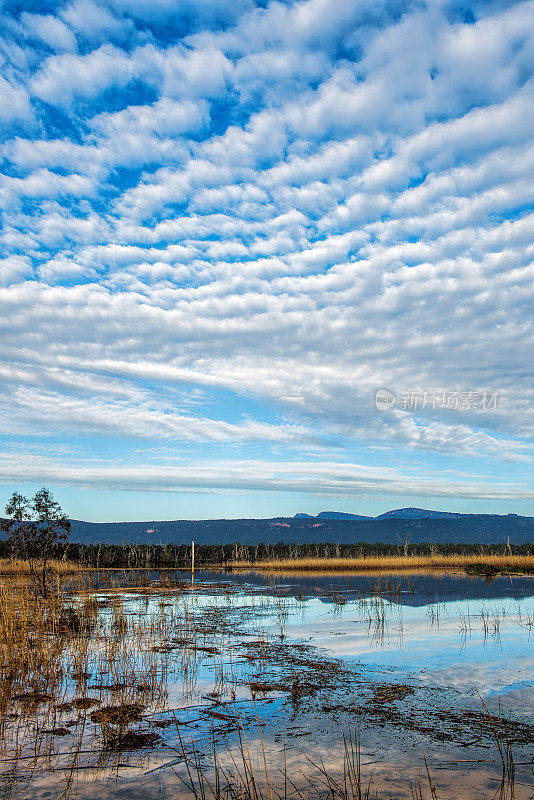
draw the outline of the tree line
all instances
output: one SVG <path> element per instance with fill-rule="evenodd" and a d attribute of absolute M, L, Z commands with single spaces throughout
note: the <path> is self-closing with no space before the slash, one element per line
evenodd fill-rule
<path fill-rule="evenodd" d="M 69 542 L 70 522 L 48 489 L 43 488 L 30 500 L 15 492 L 6 507 L 6 518 L 2 520 L 2 529 L 6 536 L 0 543 L 0 558 L 21 558 L 28 562 L 36 584 L 46 594 L 46 581 L 49 562 L 53 559 L 75 562 L 82 567 L 98 569 L 115 568 L 149 569 L 172 568 L 188 568 L 191 563 L 191 544 L 124 543 L 120 544 L 95 543 L 89 544 Z M 267 560 L 313 558 L 343 558 L 393 556 L 485 555 L 534 555 L 534 543 L 511 545 L 508 541 L 501 544 L 432 543 L 410 544 L 407 539 L 397 544 L 360 542 L 350 543 L 285 543 L 248 545 L 244 543 L 195 545 L 195 567 L 222 566 L 228 568 L 239 562 L 259 563 Z"/>
<path fill-rule="evenodd" d="M 311 558 L 346 558 L 379 556 L 405 556 L 406 550 L 404 545 L 359 542 L 348 544 L 326 543 L 287 543 L 279 542 L 275 544 L 261 543 L 253 546 L 239 543 L 220 545 L 195 545 L 195 563 L 196 567 L 227 566 L 244 561 L 253 564 L 271 560 Z M 189 567 L 191 560 L 191 546 L 184 544 L 92 544 L 88 545 L 71 543 L 66 548 L 66 557 L 87 567 L 102 568 L 110 567 L 158 568 Z M 534 555 L 534 544 L 511 545 L 463 544 L 454 543 L 444 544 L 427 544 L 408 545 L 407 556 L 429 556 L 454 554 L 477 555 Z"/>
<path fill-rule="evenodd" d="M 313 558 L 343 558 L 405 556 L 405 545 L 359 542 L 348 544 L 326 543 L 279 543 L 273 544 L 246 545 L 241 543 L 225 544 L 195 545 L 195 567 L 223 566 L 229 568 L 234 564 L 245 561 L 254 564 L 267 560 Z M 152 569 L 169 568 L 189 568 L 191 563 L 191 544 L 110 544 L 104 543 L 86 544 L 69 542 L 65 545 L 55 545 L 49 549 L 49 558 L 74 562 L 83 567 L 99 569 L 112 568 Z M 408 556 L 471 555 L 534 555 L 534 543 L 526 543 L 519 545 L 498 544 L 427 543 L 408 546 Z M 9 541 L 3 539 L 0 543 L 0 558 L 13 556 Z"/>

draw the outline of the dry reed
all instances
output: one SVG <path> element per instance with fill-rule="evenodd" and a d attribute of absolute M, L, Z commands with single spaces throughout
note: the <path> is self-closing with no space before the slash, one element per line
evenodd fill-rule
<path fill-rule="evenodd" d="M 0 575 L 30 576 L 30 569 L 27 561 L 18 559 L 0 558 Z M 74 562 L 57 560 L 52 559 L 48 563 L 48 570 L 49 574 L 54 576 L 58 575 L 60 576 L 74 574 L 81 571 L 83 568 Z"/>
<path fill-rule="evenodd" d="M 404 571 L 427 569 L 478 569 L 483 573 L 487 571 L 528 571 L 534 569 L 534 555 L 474 555 L 452 554 L 423 556 L 416 555 L 404 556 L 367 556 L 344 558 L 285 558 L 260 561 L 254 563 L 246 561 L 232 563 L 232 569 L 254 569 L 274 571 L 328 572 Z"/>

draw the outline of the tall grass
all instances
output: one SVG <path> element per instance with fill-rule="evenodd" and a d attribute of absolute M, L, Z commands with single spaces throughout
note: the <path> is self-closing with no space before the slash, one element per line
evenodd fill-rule
<path fill-rule="evenodd" d="M 30 576 L 30 569 L 27 561 L 17 559 L 0 558 L 0 575 Z M 52 559 L 48 562 L 47 569 L 49 575 L 57 575 L 61 576 L 74 574 L 82 570 L 82 566 L 74 562 L 57 560 Z"/>
<path fill-rule="evenodd" d="M 71 660 L 80 661 L 80 654 L 89 640 L 89 636 L 94 623 L 96 608 L 90 603 L 84 603 L 78 610 L 67 604 L 61 586 L 57 582 L 45 599 L 37 596 L 28 585 L 0 585 L 0 640 L 2 644 L 0 651 L 0 708 L 4 710 L 12 696 L 21 695 L 35 698 L 39 696 L 52 698 L 57 695 L 66 672 L 65 653 L 68 648 L 71 652 Z"/>
<path fill-rule="evenodd" d="M 401 556 L 367 556 L 344 558 L 286 558 L 265 560 L 252 563 L 247 561 L 233 562 L 232 569 L 254 569 L 289 572 L 296 571 L 307 572 L 390 571 L 405 571 L 425 569 L 460 569 L 479 571 L 483 574 L 488 571 L 534 571 L 534 556 L 506 555 L 473 555 L 451 554 L 445 555 L 421 556 L 417 555 Z"/>
<path fill-rule="evenodd" d="M 282 763 L 273 770 L 268 765 L 266 750 L 258 718 L 258 735 L 259 741 L 254 749 L 247 739 L 245 730 L 236 711 L 238 726 L 238 744 L 232 748 L 228 742 L 226 751 L 218 752 L 214 739 L 209 766 L 196 749 L 194 743 L 187 747 L 177 729 L 180 747 L 176 748 L 181 757 L 182 769 L 172 768 L 191 800 L 291 800 L 370 800 L 372 779 L 363 777 L 359 729 L 343 734 L 339 757 L 340 763 L 335 771 L 320 759 L 305 757 L 302 771 L 287 766 L 285 742 Z M 378 795 L 374 792 L 373 797 L 378 800 Z"/>

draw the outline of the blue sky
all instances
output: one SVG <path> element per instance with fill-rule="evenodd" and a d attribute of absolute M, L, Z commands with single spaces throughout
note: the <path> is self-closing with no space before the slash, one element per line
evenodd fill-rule
<path fill-rule="evenodd" d="M 534 514 L 533 294 L 534 290 L 534 2 L 355 0 L 255 3 L 250 0 L 69 0 L 65 2 L 3 3 L 0 88 L 2 249 L 0 254 L 1 502 L 16 488 L 27 492 L 48 485 L 71 516 L 92 520 L 272 516 L 334 509 L 373 514 L 399 506 Z M 394 394 L 393 408 L 376 410 L 375 393 L 384 387 Z"/>

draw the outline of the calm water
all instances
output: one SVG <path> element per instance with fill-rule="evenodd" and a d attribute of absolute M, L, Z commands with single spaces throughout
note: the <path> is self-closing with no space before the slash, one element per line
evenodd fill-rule
<path fill-rule="evenodd" d="M 473 689 L 488 697 L 497 697 L 533 709 L 534 695 L 534 578 L 498 578 L 490 583 L 463 577 L 443 577 L 411 576 L 405 579 L 391 578 L 391 583 L 402 588 L 395 600 L 384 598 L 377 605 L 372 603 L 371 590 L 376 590 L 377 579 L 347 577 L 339 579 L 290 579 L 276 588 L 293 597 L 295 592 L 307 592 L 305 601 L 290 607 L 285 626 L 286 633 L 325 649 L 337 657 L 367 665 L 374 670 L 407 671 L 423 680 Z M 341 606 L 326 594 L 341 591 L 345 602 Z M 384 620 L 384 624 L 376 617 L 379 613 Z"/>
<path fill-rule="evenodd" d="M 501 577 L 489 582 L 459 575 L 361 576 L 347 575 L 269 576 L 199 571 L 184 591 L 163 590 L 157 594 L 99 592 L 103 616 L 115 614 L 105 602 L 119 603 L 129 625 L 165 619 L 169 647 L 158 657 L 157 668 L 165 678 L 161 692 L 143 701 L 143 712 L 133 727 L 144 732 L 156 730 L 160 739 L 156 747 L 121 752 L 114 760 L 102 753 L 102 729 L 86 718 L 78 745 L 86 754 L 76 772 L 75 791 L 79 797 L 179 797 L 187 795 L 174 771 L 181 769 L 176 750 L 180 739 L 203 754 L 208 766 L 213 741 L 222 754 L 236 747 L 238 726 L 243 726 L 251 749 L 262 747 L 258 735 L 261 728 L 269 767 L 278 775 L 282 746 L 291 769 L 300 775 L 312 752 L 334 771 L 339 770 L 342 734 L 360 728 L 362 760 L 378 797 L 409 797 L 426 758 L 443 798 L 491 798 L 499 786 L 500 762 L 491 726 L 479 721 L 484 710 L 511 722 L 516 769 L 515 797 L 532 797 L 532 736 L 534 717 L 534 577 Z M 74 735 L 54 740 L 53 757 L 46 769 L 30 771 L 26 786 L 15 780 L 6 797 L 60 797 L 64 779 L 57 774 L 80 726 L 79 717 L 67 711 L 57 724 L 66 724 Z M 119 702 L 99 668 L 97 644 L 86 669 L 92 675 L 84 691 L 107 706 Z M 148 663 L 145 652 L 131 653 L 132 674 L 141 682 Z M 81 686 L 69 685 L 68 697 L 76 697 Z"/>

